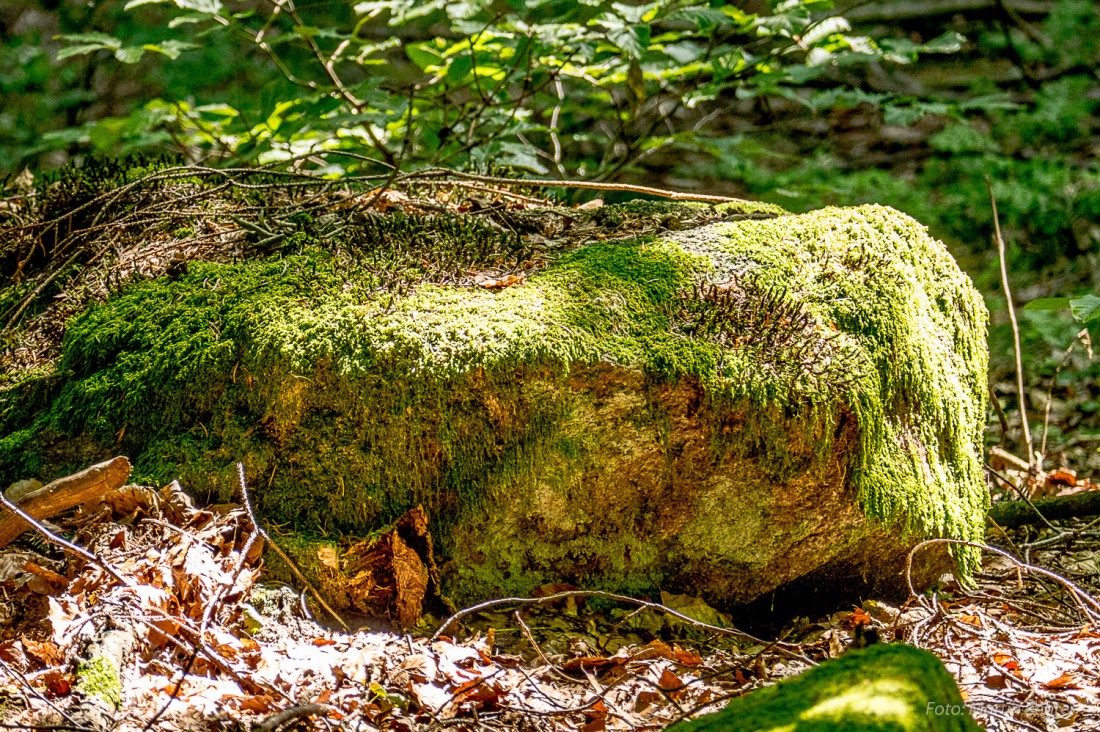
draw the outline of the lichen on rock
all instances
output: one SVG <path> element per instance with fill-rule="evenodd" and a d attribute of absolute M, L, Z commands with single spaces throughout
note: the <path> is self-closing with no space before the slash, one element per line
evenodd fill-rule
<path fill-rule="evenodd" d="M 121 449 L 132 455 L 137 479 L 155 483 L 175 478 L 209 500 L 228 500 L 236 484 L 233 462 L 244 460 L 265 518 L 305 533 L 369 534 L 419 503 L 431 514 L 447 589 L 459 601 L 532 589 L 556 580 L 628 592 L 688 591 L 724 605 L 746 602 L 820 568 L 847 590 L 898 583 L 898 559 L 920 537 L 980 538 L 986 499 L 978 456 L 985 405 L 985 310 L 977 293 L 944 249 L 916 222 L 886 207 L 832 208 L 798 216 L 662 204 L 579 214 L 514 247 L 505 237 L 463 248 L 460 236 L 478 237 L 478 229 L 446 223 L 447 261 L 414 254 L 433 251 L 432 223 L 368 224 L 326 240 L 306 221 L 294 245 L 264 257 L 191 263 L 186 272 L 135 282 L 70 321 L 55 369 L 0 387 L 0 478 L 49 477 L 71 463 Z M 527 268 L 507 286 L 479 287 L 468 273 L 504 265 Z M 603 240 L 602 228 L 641 216 L 635 237 Z M 579 247 L 553 244 L 566 229 L 588 238 Z M 961 577 L 974 567 L 974 554 L 960 550 Z"/>

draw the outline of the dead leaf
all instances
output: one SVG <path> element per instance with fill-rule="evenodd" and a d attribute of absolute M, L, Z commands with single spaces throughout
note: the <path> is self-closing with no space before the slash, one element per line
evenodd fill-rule
<path fill-rule="evenodd" d="M 474 277 L 475 284 L 487 289 L 501 289 L 526 282 L 526 274 L 504 276 L 499 278 L 483 274 L 479 274 Z"/>
<path fill-rule="evenodd" d="M 56 644 L 49 641 L 40 642 L 24 637 L 21 640 L 23 648 L 28 656 L 32 657 L 44 666 L 48 667 L 60 665 L 63 656 L 60 650 Z"/>
<path fill-rule="evenodd" d="M 10 664 L 13 664 L 22 669 L 26 669 L 28 663 L 20 640 L 10 639 L 0 642 L 0 659 Z"/>
<path fill-rule="evenodd" d="M 1059 469 L 1047 473 L 1045 479 L 1048 486 L 1077 486 L 1076 471 L 1068 469 Z"/>
<path fill-rule="evenodd" d="M 993 654 L 993 659 L 994 663 L 1003 668 L 1010 671 L 1016 671 L 1019 665 L 1018 663 L 1011 654 L 1005 651 L 998 651 Z"/>
<path fill-rule="evenodd" d="M 52 697 L 68 695 L 71 691 L 72 687 L 70 676 L 57 669 L 50 669 L 38 677 Z"/>
<path fill-rule="evenodd" d="M 662 669 L 662 671 L 657 683 L 658 687 L 667 693 L 670 698 L 675 699 L 679 698 L 682 694 L 686 686 L 680 678 L 669 668 Z"/>
<path fill-rule="evenodd" d="M 1056 678 L 1043 684 L 1043 687 L 1049 690 L 1054 690 L 1075 689 L 1080 688 L 1075 676 L 1069 672 L 1065 672 Z"/>

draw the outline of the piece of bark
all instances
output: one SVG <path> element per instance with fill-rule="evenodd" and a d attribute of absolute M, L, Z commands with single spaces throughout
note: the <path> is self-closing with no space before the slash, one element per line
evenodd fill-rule
<path fill-rule="evenodd" d="M 131 472 L 131 467 L 127 457 L 117 457 L 54 481 L 23 496 L 15 503 L 25 512 L 36 519 L 47 519 L 61 512 L 99 497 L 124 485 Z M 0 511 L 0 549 L 10 543 L 22 533 L 31 528 L 24 520 L 6 511 Z"/>
<path fill-rule="evenodd" d="M 999 502 L 992 505 L 988 513 L 989 518 L 1002 527 L 1010 528 L 1027 524 L 1041 522 L 1043 518 L 1049 520 L 1100 515 L 1100 490 L 1082 492 L 1064 496 L 1037 499 L 1030 502 L 1020 501 Z"/>
<path fill-rule="evenodd" d="M 122 697 L 122 684 L 121 671 L 135 643 L 133 631 L 111 628 L 98 635 L 88 646 L 76 670 L 76 681 L 73 689 L 77 702 L 69 714 L 80 726 L 101 732 L 107 732 L 115 727 L 115 715 L 120 706 Z"/>

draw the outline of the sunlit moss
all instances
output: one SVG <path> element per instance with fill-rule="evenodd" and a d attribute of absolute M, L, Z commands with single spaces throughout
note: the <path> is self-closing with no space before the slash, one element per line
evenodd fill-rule
<path fill-rule="evenodd" d="M 761 732 L 976 732 L 979 728 L 971 716 L 951 675 L 933 654 L 902 644 L 878 644 L 865 649 L 852 651 L 800 675 L 734 700 L 722 711 L 670 728 L 676 732 L 718 732 L 728 730 L 753 730 Z"/>
<path fill-rule="evenodd" d="M 176 477 L 204 497 L 227 500 L 236 488 L 235 461 L 242 460 L 267 518 L 309 531 L 362 533 L 422 502 L 443 528 L 480 517 L 481 505 L 565 500 L 586 471 L 596 470 L 646 435 L 636 454 L 658 448 L 682 417 L 678 400 L 697 399 L 698 429 L 707 435 L 698 470 L 730 460 L 755 476 L 736 484 L 710 486 L 694 500 L 715 503 L 684 528 L 683 559 L 687 565 L 717 551 L 748 567 L 771 551 L 770 486 L 812 475 L 854 487 L 866 514 L 924 536 L 980 537 L 985 503 L 978 453 L 985 406 L 985 312 L 979 296 L 945 251 L 919 224 L 893 210 L 871 206 L 728 222 L 625 241 L 597 242 L 555 256 L 549 267 L 502 291 L 416 282 L 390 288 L 352 255 L 337 259 L 321 241 L 308 242 L 300 254 L 226 264 L 195 263 L 179 278 L 141 282 L 76 318 L 68 327 L 61 362 L 36 400 L 14 387 L 0 393 L 0 478 L 14 479 L 33 469 L 55 473 L 84 445 L 88 461 L 120 450 L 132 456 L 137 479 L 159 483 Z M 598 546 L 512 547 L 450 539 L 454 551 L 516 559 L 466 564 L 468 587 L 531 589 L 566 551 L 600 557 L 599 572 L 619 588 L 638 589 L 661 581 L 653 546 L 625 536 Z M 787 310 L 810 318 L 800 341 L 762 341 L 750 347 L 682 331 L 679 314 L 697 282 L 728 283 L 740 277 L 777 289 Z M 818 531 L 811 525 L 786 527 L 776 541 L 797 541 Z M 638 397 L 619 410 L 606 401 L 622 391 Z M 614 439 L 600 434 L 610 418 L 620 420 Z M 974 565 L 974 555 L 961 551 L 963 577 Z M 800 359 L 811 346 L 815 362 L 804 368 Z M 829 456 L 842 447 L 843 463 Z"/>

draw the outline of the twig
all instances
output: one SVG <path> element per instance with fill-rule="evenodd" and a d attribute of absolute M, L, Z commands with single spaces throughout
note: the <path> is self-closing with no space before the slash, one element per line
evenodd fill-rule
<path fill-rule="evenodd" d="M 28 523 L 38 533 L 49 542 L 61 547 L 66 550 L 83 558 L 99 567 L 125 587 L 133 587 L 134 585 L 115 570 L 110 564 L 83 548 L 56 535 L 38 521 L 15 505 L 0 492 L 0 505 Z"/>
<path fill-rule="evenodd" d="M 635 605 L 659 611 L 672 616 L 697 628 L 720 635 L 745 640 L 755 644 L 766 646 L 767 642 L 743 631 L 731 628 L 724 628 L 704 623 L 663 605 L 618 594 L 596 590 L 570 590 L 538 598 L 528 598 L 512 597 L 490 600 L 463 609 L 450 616 L 436 631 L 432 636 L 431 641 L 438 640 L 450 626 L 465 616 L 496 606 L 513 604 L 520 605 L 543 605 L 562 599 L 572 597 L 597 597 Z M 775 647 L 780 654 L 816 666 L 816 662 L 798 653 L 783 648 L 786 644 L 779 644 Z"/>
<path fill-rule="evenodd" d="M 58 707 L 50 700 L 35 689 L 22 673 L 0 658 L 0 666 L 13 678 L 17 680 L 26 687 L 30 694 L 41 700 L 62 718 L 71 723 L 71 725 L 66 725 L 46 727 L 37 727 L 41 729 L 59 729 L 73 730 L 79 732 L 96 732 L 81 726 L 65 712 Z M 27 729 L 28 725 L 6 725 L 0 725 L 4 728 L 21 729 Z"/>
<path fill-rule="evenodd" d="M 321 606 L 347 631 L 351 629 L 338 613 L 329 606 L 320 593 L 301 572 L 293 561 L 272 539 L 265 529 L 261 526 L 256 518 L 249 500 L 245 492 L 245 507 L 250 519 L 260 534 L 266 540 L 268 544 L 287 565 L 295 576 L 311 591 Z M 237 462 L 239 478 L 243 486 L 245 482 L 243 463 Z"/>
<path fill-rule="evenodd" d="M 1021 569 L 1049 578 L 1061 584 L 1068 589 L 1082 611 L 1092 624 L 1100 623 L 1100 602 L 1069 580 L 1051 571 L 1022 561 L 1005 551 L 985 544 L 953 539 L 937 538 L 923 541 L 912 548 L 907 555 L 905 574 L 908 588 L 912 597 L 924 603 L 924 598 L 917 593 L 912 583 L 912 561 L 916 552 L 923 548 L 939 544 L 948 544 L 971 547 L 996 554 L 1007 559 Z"/>
<path fill-rule="evenodd" d="M 282 711 L 271 714 L 252 727 L 253 732 L 276 732 L 286 726 L 304 717 L 325 714 L 334 711 L 339 711 L 335 707 L 325 704 L 305 704 L 291 707 Z"/>
<path fill-rule="evenodd" d="M 1046 450 L 1051 404 L 1054 390 L 1058 376 L 1068 363 L 1070 358 L 1078 344 L 1089 337 L 1088 329 L 1086 328 L 1077 334 L 1069 347 L 1065 352 L 1054 373 L 1051 378 L 1046 396 L 1046 401 L 1044 407 L 1044 416 L 1042 437 L 1040 450 L 1040 454 L 1046 456 Z"/>
<path fill-rule="evenodd" d="M 1000 445 L 1004 446 L 1009 428 L 1007 418 L 992 385 L 989 385 L 989 396 L 998 418 L 1001 431 Z"/>
<path fill-rule="evenodd" d="M 222 599 L 235 585 L 238 577 L 243 570 L 249 554 L 259 535 L 258 527 L 253 518 L 253 529 L 241 550 L 235 566 L 228 579 L 222 583 L 206 605 L 198 631 L 199 641 L 189 655 L 180 673 L 180 677 L 172 687 L 169 698 L 151 718 L 147 720 L 142 731 L 147 732 L 167 711 L 182 690 L 182 686 L 199 655 L 201 642 L 213 613 Z M 243 499 L 249 509 L 249 516 L 252 517 L 247 489 L 244 479 L 243 470 L 240 474 Z"/>
<path fill-rule="evenodd" d="M 986 174 L 985 178 L 991 203 L 995 233 L 998 250 L 1002 283 L 1014 339 L 1017 387 L 1021 422 L 1024 438 L 1026 444 L 1029 469 L 1036 467 L 1034 463 L 1035 459 L 1028 421 L 1027 413 L 1019 329 L 1016 317 L 1008 278 L 1005 246 L 1000 227 L 996 201 L 990 177 Z"/>
<path fill-rule="evenodd" d="M 715 203 L 753 203 L 744 199 L 722 196 L 673 191 L 657 188 L 632 184 L 569 180 L 560 181 L 550 180 L 511 178 L 479 175 L 437 168 L 411 172 L 398 176 L 398 180 L 445 177 L 450 177 L 492 184 L 537 187 L 569 188 L 637 193 L 675 200 L 695 201 Z"/>

